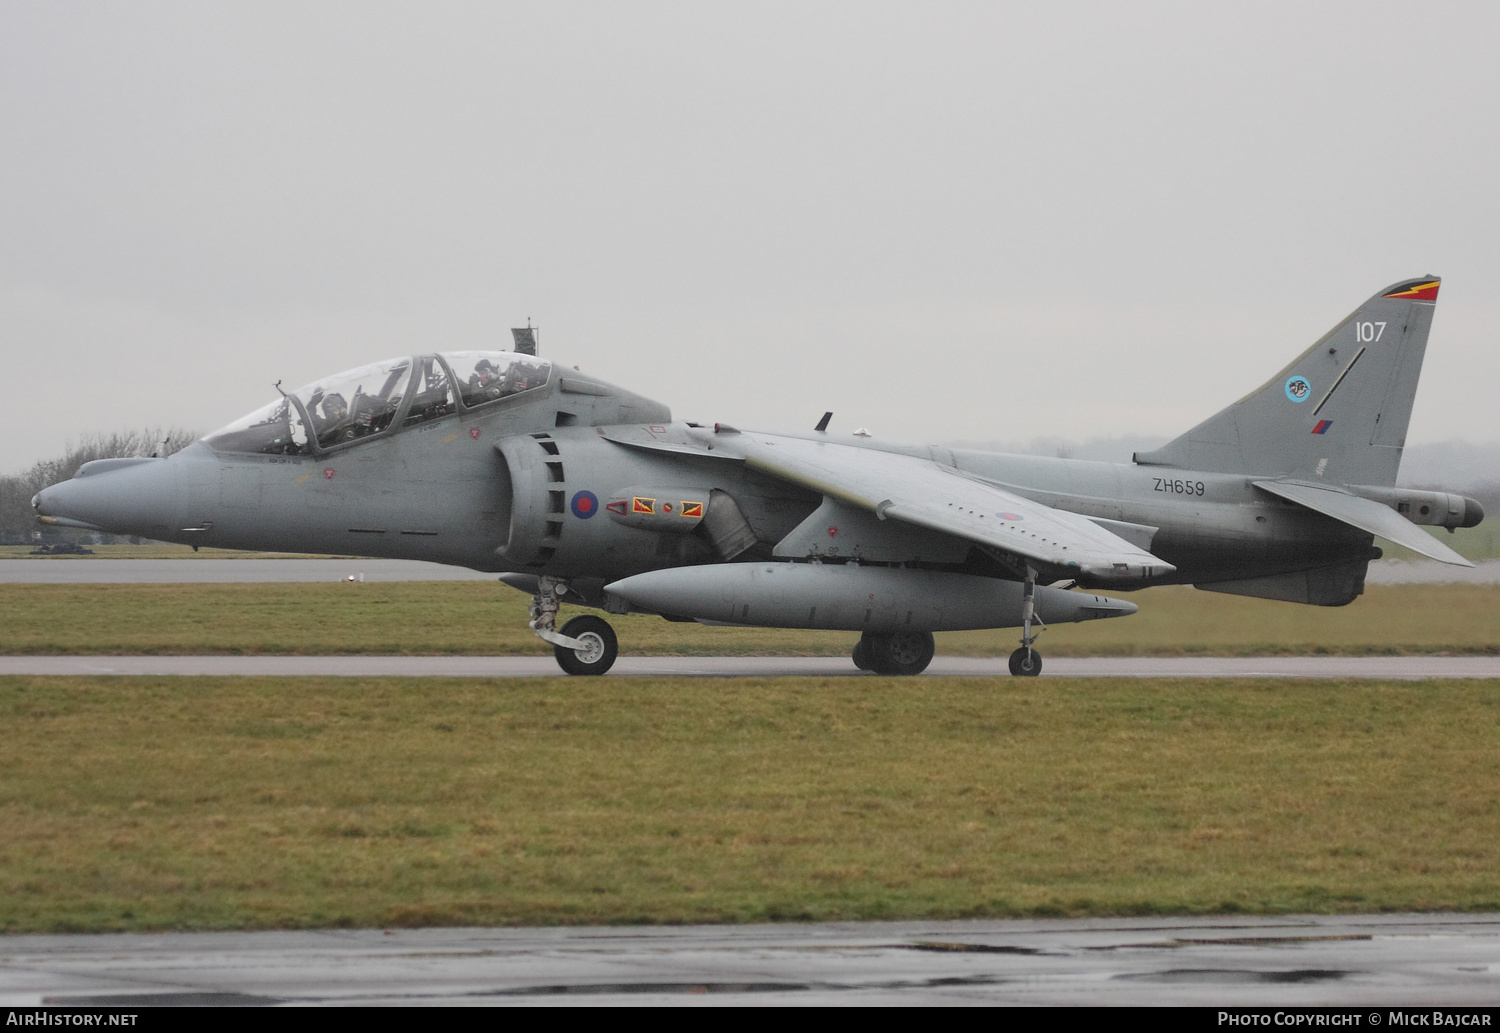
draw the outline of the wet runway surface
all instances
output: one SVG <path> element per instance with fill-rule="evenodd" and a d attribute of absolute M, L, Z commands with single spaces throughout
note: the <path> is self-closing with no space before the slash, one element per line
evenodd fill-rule
<path fill-rule="evenodd" d="M 0 675 L 348 676 L 563 677 L 552 656 L 0 656 Z M 1500 657 L 1403 657 L 1143 658 L 1046 658 L 1042 677 L 1189 677 L 1376 678 L 1412 680 L 1434 678 L 1500 678 Z M 608 676 L 758 677 L 869 677 L 844 657 L 620 657 Z M 1010 676 L 1005 658 L 940 657 L 935 658 L 924 676 Z"/>
<path fill-rule="evenodd" d="M 416 561 L 379 559 L 171 559 L 42 558 L 0 560 L 0 584 L 171 583 L 296 582 L 339 581 L 363 576 L 366 581 L 413 581 L 496 580 L 497 575 L 447 565 Z M 1372 584 L 1413 583 L 1500 583 L 1500 561 L 1484 561 L 1474 568 L 1457 567 L 1433 561 L 1386 561 L 1370 563 L 1367 581 Z"/>
<path fill-rule="evenodd" d="M 382 930 L 0 937 L 0 1005 L 89 1007 L 176 1004 L 284 1005 L 824 1004 L 1317 1006 L 1474 1006 L 1500 1002 L 1500 914 L 1187 919 L 1109 919 L 521 929 Z"/>

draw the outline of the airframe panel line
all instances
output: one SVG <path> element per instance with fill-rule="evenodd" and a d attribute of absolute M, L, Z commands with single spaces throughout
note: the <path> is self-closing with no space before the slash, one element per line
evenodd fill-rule
<path fill-rule="evenodd" d="M 84 676 L 99 675 L 183 676 L 512 677 L 562 677 L 550 656 L 0 656 L 0 675 Z M 1405 657 L 1290 657 L 1248 658 L 1140 657 L 1050 658 L 1042 677 L 1233 678 L 1487 679 L 1500 677 L 1500 657 L 1409 656 Z M 872 677 L 856 670 L 846 657 L 621 657 L 611 675 L 670 677 Z M 937 657 L 924 676 L 1010 677 L 1004 658 Z"/>
<path fill-rule="evenodd" d="M 495 580 L 497 575 L 440 563 L 411 560 L 359 558 L 346 559 L 208 558 L 194 559 L 60 558 L 52 559 L 0 559 L 0 583 L 29 584 L 88 584 L 297 583 L 338 582 L 352 579 L 376 582 Z"/>

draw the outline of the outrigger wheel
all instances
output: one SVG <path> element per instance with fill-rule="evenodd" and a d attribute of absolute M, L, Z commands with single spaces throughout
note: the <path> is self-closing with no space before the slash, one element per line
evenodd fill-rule
<path fill-rule="evenodd" d="M 571 675 L 602 675 L 610 669 L 618 654 L 617 638 L 610 624 L 597 616 L 581 615 L 573 618 L 563 625 L 560 634 L 583 643 L 581 648 L 573 648 L 554 644 L 555 659 L 563 671 Z"/>
<path fill-rule="evenodd" d="M 1042 657 L 1033 647 L 1034 640 L 1045 630 L 1045 625 L 1035 611 L 1034 594 L 1038 573 L 1028 566 L 1023 586 L 1022 627 L 1021 647 L 1012 653 L 1009 659 L 1009 670 L 1013 676 L 1038 676 L 1042 668 Z M 1042 625 L 1033 632 L 1033 624 Z"/>
<path fill-rule="evenodd" d="M 884 634 L 864 633 L 854 648 L 853 659 L 858 668 L 885 675 L 909 676 L 921 673 L 931 663 L 935 650 L 934 638 L 930 632 L 903 631 Z"/>
<path fill-rule="evenodd" d="M 1040 653 L 1028 647 L 1023 646 L 1012 653 L 1009 659 L 1009 668 L 1012 675 L 1017 676 L 1035 676 L 1040 674 L 1042 667 L 1042 658 Z"/>

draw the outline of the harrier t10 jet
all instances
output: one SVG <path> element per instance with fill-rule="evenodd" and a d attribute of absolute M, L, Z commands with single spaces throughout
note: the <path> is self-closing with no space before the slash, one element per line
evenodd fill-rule
<path fill-rule="evenodd" d="M 1010 671 L 1035 676 L 1042 667 L 1034 642 L 1045 625 L 1128 615 L 1138 607 L 1096 592 L 1169 584 L 1323 606 L 1345 605 L 1361 594 L 1375 536 L 1454 565 L 1468 562 L 1417 525 L 1470 528 L 1484 516 L 1473 498 L 1394 487 L 1439 285 L 1428 276 L 1381 290 L 1257 390 L 1160 448 L 1117 464 L 905 445 L 830 432 L 828 415 L 810 431 L 772 433 L 674 421 L 666 405 L 528 353 L 465 351 L 399 357 L 326 378 L 290 393 L 169 458 L 98 460 L 34 498 L 42 522 L 196 545 L 421 559 L 500 573 L 500 581 L 533 595 L 531 626 L 570 674 L 603 674 L 617 657 L 616 635 L 604 618 L 584 614 L 556 627 L 560 603 L 703 623 L 860 632 L 853 663 L 881 674 L 917 674 L 929 664 L 936 630 L 1022 628 Z"/>

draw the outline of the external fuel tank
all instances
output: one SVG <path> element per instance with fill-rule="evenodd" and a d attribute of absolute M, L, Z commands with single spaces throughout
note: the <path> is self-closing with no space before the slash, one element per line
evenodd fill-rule
<path fill-rule="evenodd" d="M 1018 582 L 939 571 L 881 566 L 792 562 L 756 562 L 666 569 L 636 575 L 607 584 L 604 592 L 632 609 L 712 623 L 884 633 L 903 630 L 944 631 L 1015 627 L 1022 626 L 1023 586 Z M 1133 602 L 1039 585 L 1035 590 L 1035 611 L 1045 624 L 1064 623 L 1128 615 L 1138 610 Z"/>

